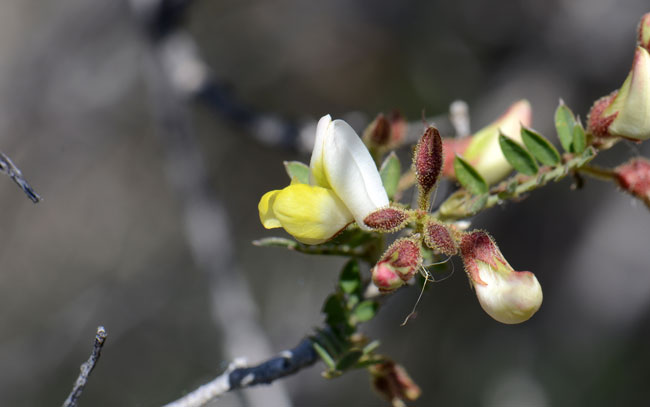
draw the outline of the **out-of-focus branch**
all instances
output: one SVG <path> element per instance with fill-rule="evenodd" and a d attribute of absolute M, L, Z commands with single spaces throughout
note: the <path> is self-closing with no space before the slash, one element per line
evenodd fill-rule
<path fill-rule="evenodd" d="M 253 359 L 262 359 L 272 352 L 265 333 L 258 323 L 258 311 L 246 280 L 237 268 L 233 257 L 229 219 L 222 203 L 211 187 L 202 152 L 196 140 L 187 105 L 188 90 L 199 91 L 206 70 L 199 60 L 193 58 L 193 45 L 179 27 L 180 16 L 191 2 L 179 0 L 130 0 L 145 40 L 143 44 L 145 68 L 144 74 L 149 86 L 157 133 L 165 154 L 165 168 L 168 180 L 178 199 L 188 247 L 198 269 L 205 273 L 208 278 L 213 317 L 223 336 L 223 349 L 225 358 L 232 359 L 245 355 Z M 262 392 L 243 393 L 249 406 L 275 405 L 290 406 L 291 402 L 283 385 L 277 385 Z"/>
<path fill-rule="evenodd" d="M 24 192 L 33 203 L 37 203 L 42 199 L 34 190 L 28 182 L 24 178 L 21 171 L 15 165 L 9 157 L 3 153 L 0 153 L 0 171 L 3 172 L 13 180 Z"/>
<path fill-rule="evenodd" d="M 310 339 L 304 339 L 295 348 L 281 352 L 279 356 L 270 359 L 256 366 L 250 367 L 243 366 L 242 362 L 235 360 L 224 373 L 181 398 L 166 405 L 163 407 L 198 407 L 203 406 L 215 398 L 229 391 L 261 384 L 269 384 L 276 380 L 295 373 L 300 370 L 310 366 L 318 360 L 318 356 Z"/>
<path fill-rule="evenodd" d="M 92 352 L 88 360 L 81 365 L 80 370 L 80 374 L 75 382 L 72 390 L 63 404 L 62 407 L 73 407 L 77 406 L 77 402 L 83 391 L 88 380 L 90 374 L 98 361 L 107 336 L 107 334 L 103 326 L 99 326 L 97 329 L 94 341 Z"/>

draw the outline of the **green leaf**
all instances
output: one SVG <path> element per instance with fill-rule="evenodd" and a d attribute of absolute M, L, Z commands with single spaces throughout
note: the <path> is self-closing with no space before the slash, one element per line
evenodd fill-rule
<path fill-rule="evenodd" d="M 330 356 L 328 352 L 319 344 L 317 342 L 313 342 L 312 345 L 314 349 L 318 354 L 323 361 L 328 367 L 330 369 L 334 370 L 336 366 L 334 359 Z"/>
<path fill-rule="evenodd" d="M 522 126 L 521 129 L 521 135 L 523 143 L 531 154 L 540 162 L 545 165 L 554 166 L 560 163 L 561 157 L 556 148 L 546 139 L 541 135 L 533 130 Z"/>
<path fill-rule="evenodd" d="M 555 124 L 558 136 L 562 146 L 565 151 L 570 152 L 573 141 L 573 133 L 576 122 L 575 118 L 570 109 L 566 106 L 562 100 L 561 101 L 555 113 Z"/>
<path fill-rule="evenodd" d="M 467 190 L 473 194 L 479 195 L 480 194 L 487 193 L 489 189 L 487 183 L 474 167 L 473 167 L 458 155 L 455 156 L 454 163 L 454 168 L 456 177 L 461 185 Z"/>
<path fill-rule="evenodd" d="M 359 264 L 356 260 L 352 259 L 345 265 L 341 273 L 339 280 L 339 284 L 343 292 L 347 294 L 351 294 L 359 291 L 361 287 L 361 277 Z"/>
<path fill-rule="evenodd" d="M 338 362 L 336 365 L 336 369 L 342 371 L 347 370 L 355 365 L 363 355 L 363 352 L 359 350 L 352 350 L 344 355 Z"/>
<path fill-rule="evenodd" d="M 359 322 L 365 322 L 371 320 L 375 315 L 379 307 L 378 303 L 370 300 L 366 300 L 358 304 L 356 308 L 354 309 L 353 314 L 354 318 Z"/>
<path fill-rule="evenodd" d="M 499 143 L 502 151 L 507 161 L 513 166 L 516 171 L 526 175 L 535 175 L 538 171 L 538 167 L 534 159 L 531 154 L 515 141 L 501 134 L 499 136 Z"/>
<path fill-rule="evenodd" d="M 572 149 L 574 153 L 581 154 L 585 150 L 586 146 L 586 137 L 585 132 L 581 124 L 577 122 L 573 129 L 573 140 Z"/>
<path fill-rule="evenodd" d="M 380 168 L 380 174 L 384 188 L 386 191 L 389 199 L 392 199 L 397 189 L 401 173 L 401 164 L 394 151 L 393 151 L 384 160 Z"/>
<path fill-rule="evenodd" d="M 326 299 L 323 307 L 323 311 L 326 315 L 326 321 L 329 325 L 334 326 L 338 324 L 347 322 L 346 319 L 346 312 L 344 303 L 341 295 L 333 294 Z"/>
<path fill-rule="evenodd" d="M 309 166 L 301 162 L 297 161 L 284 161 L 285 169 L 291 180 L 296 179 L 301 183 L 304 184 L 309 184 L 310 170 Z"/>

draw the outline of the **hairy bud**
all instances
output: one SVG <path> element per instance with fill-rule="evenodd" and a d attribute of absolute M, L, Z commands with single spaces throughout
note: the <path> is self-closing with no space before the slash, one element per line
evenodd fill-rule
<path fill-rule="evenodd" d="M 421 250 L 419 245 L 416 241 L 407 238 L 403 238 L 397 240 L 389 247 L 380 260 L 372 269 L 372 278 L 375 285 L 383 292 L 390 292 L 401 286 L 405 282 L 411 279 L 421 264 L 422 260 Z M 398 283 L 396 277 L 400 279 L 402 283 Z"/>
<path fill-rule="evenodd" d="M 373 212 L 364 219 L 364 223 L 370 228 L 380 232 L 391 233 L 403 228 L 406 224 L 409 216 L 406 210 L 396 207 L 389 207 L 387 208 L 383 208 Z"/>
<path fill-rule="evenodd" d="M 470 280 L 475 289 L 481 307 L 494 319 L 505 324 L 514 324 L 526 321 L 538 310 L 541 305 L 543 297 L 541 287 L 534 274 L 526 271 L 515 271 L 507 262 L 492 239 L 486 232 L 480 231 L 463 234 L 460 245 L 461 255 Z"/>
<path fill-rule="evenodd" d="M 424 238 L 427 246 L 442 253 L 450 256 L 455 255 L 458 251 L 456 244 L 448 227 L 434 220 L 429 220 L 425 223 L 424 230 Z"/>
<path fill-rule="evenodd" d="M 419 196 L 418 200 L 420 209 L 428 210 L 430 194 L 437 182 L 443 165 L 443 150 L 442 139 L 438 131 L 435 127 L 431 126 L 426 129 L 416 146 L 414 160 L 414 168 L 419 188 Z"/>
<path fill-rule="evenodd" d="M 421 394 L 421 390 L 410 377 L 404 368 L 394 362 L 389 360 L 378 364 L 373 365 L 369 368 L 372 378 L 372 384 L 374 389 L 388 401 L 397 406 L 400 400 L 412 401 L 416 400 Z"/>
<path fill-rule="evenodd" d="M 391 134 L 391 125 L 388 119 L 384 115 L 380 113 L 366 128 L 363 133 L 363 139 L 365 143 L 369 148 L 386 146 L 390 142 Z"/>
<path fill-rule="evenodd" d="M 650 161 L 644 158 L 637 157 L 618 167 L 615 170 L 619 186 L 627 192 L 643 201 L 650 208 Z"/>
<path fill-rule="evenodd" d="M 605 144 L 604 139 L 611 137 L 620 137 L 637 141 L 650 139 L 650 54 L 648 49 L 638 45 L 634 56 L 633 65 L 629 74 L 620 89 L 596 101 L 589 113 L 588 120 L 588 129 L 595 137 L 597 143 Z M 640 36 L 644 35 L 640 30 Z"/>

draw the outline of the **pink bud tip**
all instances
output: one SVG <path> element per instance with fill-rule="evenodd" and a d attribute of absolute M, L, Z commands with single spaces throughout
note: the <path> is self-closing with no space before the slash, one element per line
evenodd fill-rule
<path fill-rule="evenodd" d="M 379 261 L 372 270 L 372 280 L 375 285 L 382 292 L 387 293 L 395 290 L 404 284 L 404 282 L 399 274 L 386 261 Z"/>
<path fill-rule="evenodd" d="M 364 219 L 364 223 L 371 228 L 383 232 L 393 232 L 405 226 L 408 218 L 408 214 L 404 209 L 390 207 L 380 209 L 370 214 Z"/>

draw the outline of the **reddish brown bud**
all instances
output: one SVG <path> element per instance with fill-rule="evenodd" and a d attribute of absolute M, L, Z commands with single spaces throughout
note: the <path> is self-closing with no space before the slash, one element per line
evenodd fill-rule
<path fill-rule="evenodd" d="M 650 208 L 650 161 L 641 157 L 637 157 L 622 165 L 616 168 L 615 171 L 617 177 L 617 181 L 620 187 L 632 195 L 640 199 Z"/>
<path fill-rule="evenodd" d="M 406 225 L 408 218 L 408 214 L 406 210 L 395 207 L 389 207 L 387 208 L 383 208 L 373 212 L 364 219 L 364 223 L 371 228 L 384 233 L 394 232 L 402 228 Z"/>
<path fill-rule="evenodd" d="M 419 207 L 424 210 L 428 210 L 430 194 L 436 184 L 442 168 L 443 162 L 443 150 L 442 139 L 438 131 L 435 127 L 431 126 L 425 130 L 416 147 L 414 159 L 414 168 L 419 188 Z"/>
<path fill-rule="evenodd" d="M 405 282 L 411 279 L 421 264 L 422 260 L 421 250 L 419 245 L 416 241 L 407 238 L 403 238 L 395 241 L 386 251 L 379 261 L 372 270 L 372 280 L 381 292 L 390 292 L 401 286 Z M 398 277 L 402 282 L 396 281 Z"/>
<path fill-rule="evenodd" d="M 363 136 L 364 143 L 370 147 L 382 147 L 388 145 L 391 140 L 391 124 L 387 118 L 382 114 L 380 113 L 367 127 L 364 131 Z"/>
<path fill-rule="evenodd" d="M 587 120 L 587 129 L 594 137 L 597 145 L 603 140 L 611 136 L 608 129 L 618 114 L 618 111 L 608 116 L 605 116 L 604 112 L 610 105 L 618 93 L 618 90 L 608 95 L 601 98 L 596 101 L 589 112 Z"/>
<path fill-rule="evenodd" d="M 407 238 L 403 238 L 395 241 L 387 250 L 382 257 L 381 261 L 384 261 L 391 265 L 401 276 L 404 281 L 408 281 L 415 273 L 422 261 L 420 245 L 413 240 Z"/>
<path fill-rule="evenodd" d="M 414 401 L 420 396 L 421 390 L 410 377 L 404 368 L 394 362 L 389 360 L 382 363 L 373 365 L 369 368 L 372 378 L 373 387 L 381 396 L 394 405 L 400 405 L 398 401 Z"/>
<path fill-rule="evenodd" d="M 449 229 L 444 225 L 432 220 L 426 222 L 424 229 L 425 235 L 425 242 L 427 246 L 449 256 L 454 255 L 458 252 L 456 244 Z"/>

